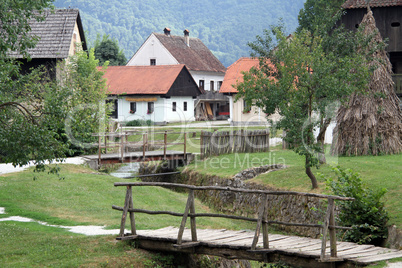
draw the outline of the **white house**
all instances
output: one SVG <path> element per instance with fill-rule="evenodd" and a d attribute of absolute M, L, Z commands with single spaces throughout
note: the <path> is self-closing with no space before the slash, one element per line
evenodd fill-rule
<path fill-rule="evenodd" d="M 151 120 L 157 124 L 165 124 L 169 122 L 181 122 L 194 120 L 194 99 L 202 93 L 184 64 L 178 65 L 142 66 L 112 66 L 108 67 L 104 75 L 106 79 L 109 92 L 109 101 L 113 101 L 114 107 L 113 117 L 117 118 L 119 122 L 125 122 L 138 119 L 143 120 Z"/>
<path fill-rule="evenodd" d="M 259 60 L 255 58 L 242 57 L 230 66 L 228 68 L 226 72 L 225 76 L 220 92 L 229 96 L 229 106 L 230 118 L 231 124 L 236 125 L 263 125 L 268 123 L 267 119 L 267 115 L 263 112 L 261 108 L 254 106 L 248 107 L 242 97 L 235 102 L 235 97 L 238 92 L 235 86 L 238 83 L 243 82 L 243 72 L 249 71 L 253 67 L 259 67 Z M 269 117 L 268 119 L 277 120 L 279 115 L 275 114 Z"/>
<path fill-rule="evenodd" d="M 163 34 L 159 33 L 152 33 L 128 62 L 126 66 L 166 65 L 185 64 L 201 91 L 212 92 L 215 94 L 209 94 L 207 98 L 198 99 L 197 104 L 202 104 L 208 107 L 214 117 L 219 114 L 220 110 L 225 110 L 225 105 L 228 105 L 226 98 L 218 97 L 220 88 L 222 84 L 226 69 L 222 64 L 205 45 L 199 38 L 190 38 L 188 30 L 185 30 L 183 36 L 174 36 L 170 34 L 170 28 L 165 28 Z"/>

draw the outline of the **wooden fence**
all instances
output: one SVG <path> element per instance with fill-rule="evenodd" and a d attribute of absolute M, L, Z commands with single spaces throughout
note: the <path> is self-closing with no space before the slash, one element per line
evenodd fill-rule
<path fill-rule="evenodd" d="M 207 157 L 211 155 L 218 155 L 232 153 L 248 153 L 269 151 L 269 130 L 256 130 L 252 131 L 238 130 L 236 131 L 228 131 L 212 132 L 202 131 L 200 138 L 200 144 L 201 156 L 202 158 Z"/>
<path fill-rule="evenodd" d="M 163 214 L 173 216 L 182 217 L 181 226 L 180 224 L 177 240 L 175 248 L 198 246 L 197 238 L 196 221 L 196 217 L 218 217 L 256 222 L 256 228 L 254 238 L 250 247 L 251 250 L 256 250 L 259 237 L 262 229 L 263 249 L 269 249 L 268 230 L 269 224 L 277 224 L 293 226 L 300 226 L 318 228 L 322 228 L 321 261 L 333 260 L 337 258 L 336 229 L 352 229 L 349 227 L 344 227 L 336 226 L 334 211 L 335 206 L 334 201 L 337 200 L 350 201 L 355 199 L 352 198 L 310 193 L 279 191 L 253 190 L 226 187 L 212 186 L 199 186 L 171 183 L 145 182 L 117 182 L 113 186 L 123 186 L 127 187 L 124 207 L 121 207 L 113 205 L 112 208 L 123 212 L 122 215 L 119 235 L 118 240 L 128 240 L 137 238 L 136 226 L 134 213 L 145 213 L 151 215 Z M 327 211 L 322 224 L 293 223 L 289 222 L 272 221 L 267 218 L 269 205 L 268 199 L 268 195 L 293 195 L 304 196 L 327 199 L 328 203 Z M 261 206 L 255 209 L 259 218 L 251 218 L 242 216 L 208 213 L 196 213 L 195 208 L 194 195 L 194 191 L 208 190 L 239 192 L 246 194 L 261 194 Z M 180 213 L 168 211 L 150 211 L 133 207 L 133 196 L 132 187 L 138 186 L 156 186 L 182 188 L 189 190 L 188 197 L 184 213 Z M 188 218 L 190 218 L 191 236 L 193 241 L 183 243 L 183 235 L 186 223 Z M 131 228 L 131 234 L 125 235 L 125 225 L 128 213 L 129 213 Z M 328 232 L 330 240 L 330 256 L 326 256 L 326 245 Z"/>
<path fill-rule="evenodd" d="M 152 132 L 130 131 L 123 131 L 125 132 L 113 133 L 105 133 L 93 134 L 93 136 L 98 136 L 98 160 L 100 164 L 102 156 L 101 158 L 102 153 L 108 154 L 108 149 L 118 149 L 122 160 L 129 147 L 138 147 L 142 148 L 142 155 L 144 159 L 147 151 L 150 150 L 150 146 L 156 146 L 163 149 L 164 158 L 166 158 L 166 152 L 168 146 L 177 145 L 183 145 L 184 157 L 186 154 L 187 136 L 188 132 L 170 132 L 166 131 L 162 132 Z M 168 135 L 183 135 L 183 142 L 168 142 Z M 136 142 L 129 142 L 129 136 L 138 136 L 139 134 L 143 138 Z M 159 134 L 159 135 L 163 135 L 163 141 L 151 140 L 150 137 L 154 137 Z"/>

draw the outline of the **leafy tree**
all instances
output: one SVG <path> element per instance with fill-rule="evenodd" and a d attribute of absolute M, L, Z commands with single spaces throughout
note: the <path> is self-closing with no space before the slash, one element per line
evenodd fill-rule
<path fill-rule="evenodd" d="M 46 8 L 51 6 L 52 1 L 40 0 L 25 0 L 23 1 L 0 1 L 0 23 L 1 27 L 0 50 L 0 161 L 17 165 L 23 165 L 32 160 L 41 168 L 47 160 L 62 159 L 69 151 L 69 146 L 65 122 L 69 114 L 85 101 L 92 103 L 100 100 L 105 92 L 99 89 L 104 85 L 101 81 L 102 74 L 96 70 L 97 63 L 92 55 L 84 57 L 85 52 L 80 53 L 77 57 L 70 60 L 71 64 L 65 64 L 63 68 L 69 68 L 70 78 L 63 81 L 50 81 L 41 68 L 33 69 L 27 74 L 20 74 L 20 63 L 8 57 L 10 51 L 16 51 L 29 58 L 27 49 L 35 46 L 35 39 L 29 33 L 30 29 L 29 22 L 30 18 L 43 19 L 40 14 Z M 75 122 L 87 127 L 94 125 L 94 112 L 81 113 L 74 113 Z"/>
<path fill-rule="evenodd" d="M 322 152 L 322 146 L 316 142 L 312 131 L 323 122 L 329 113 L 326 109 L 336 100 L 344 101 L 347 96 L 363 87 L 367 82 L 368 70 L 363 63 L 365 59 L 364 55 L 355 53 L 362 42 L 360 35 L 356 35 L 355 39 L 350 39 L 341 32 L 331 36 L 325 36 L 315 35 L 306 30 L 302 30 L 290 36 L 284 35 L 283 26 L 271 27 L 271 32 L 266 30 L 264 37 L 257 36 L 257 41 L 250 44 L 253 51 L 253 56 L 257 56 L 261 59 L 259 68 L 253 68 L 248 72 L 244 74 L 244 82 L 237 85 L 237 99 L 243 97 L 248 104 L 253 103 L 257 106 L 262 108 L 266 114 L 270 115 L 278 111 L 281 116 L 280 120 L 275 124 L 286 131 L 285 141 L 299 154 L 305 156 L 305 165 L 306 173 L 311 180 L 312 188 L 318 188 L 318 183 L 310 167 L 319 165 L 317 152 Z M 321 120 L 313 120 L 313 115 L 319 115 Z M 332 50 L 325 48 L 331 44 Z"/>
<path fill-rule="evenodd" d="M 299 32 L 303 29 L 312 32 L 312 33 L 320 30 L 320 28 L 324 28 L 321 30 L 326 31 L 325 26 L 329 20 L 336 15 L 336 13 L 340 10 L 341 6 L 346 0 L 334 0 L 330 1 L 324 0 L 308 0 L 304 3 L 304 7 L 300 10 L 298 18 L 299 25 L 296 31 Z"/>
<path fill-rule="evenodd" d="M 95 48 L 94 46 L 95 53 L 95 57 L 98 61 L 99 59 L 99 64 L 102 65 L 107 61 L 109 62 L 109 65 L 114 66 L 119 66 L 124 65 L 128 62 L 124 54 L 123 50 L 119 49 L 118 41 L 115 39 L 111 40 L 108 35 L 104 35 L 101 41 L 98 34 L 98 37 L 95 43 Z"/>
<path fill-rule="evenodd" d="M 98 68 L 99 61 L 95 59 L 94 50 L 93 48 L 89 52 L 81 51 L 69 58 L 69 63 L 64 64 L 60 67 L 63 71 L 59 82 L 60 88 L 60 94 L 68 95 L 66 99 L 64 95 L 65 103 L 60 107 L 64 107 L 65 121 L 62 131 L 70 143 L 73 150 L 72 154 L 80 154 L 86 149 L 93 148 L 93 143 L 98 140 L 92 134 L 94 133 L 103 132 L 106 126 L 105 115 L 110 112 L 110 107 L 106 106 L 105 101 L 107 94 L 107 88 L 105 79 L 103 78 L 104 72 Z M 103 69 L 108 66 L 105 62 Z"/>

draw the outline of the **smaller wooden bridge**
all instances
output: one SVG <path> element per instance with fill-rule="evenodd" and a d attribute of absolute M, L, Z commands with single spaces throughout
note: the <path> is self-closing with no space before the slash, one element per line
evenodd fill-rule
<path fill-rule="evenodd" d="M 166 131 L 162 132 L 150 132 L 152 133 L 137 131 L 125 131 L 117 133 L 109 133 L 93 134 L 98 137 L 98 155 L 87 155 L 82 157 L 89 161 L 96 162 L 96 166 L 99 167 L 104 164 L 126 163 L 165 160 L 181 160 L 186 161 L 192 154 L 187 152 L 186 146 L 188 133 L 186 132 L 170 132 Z M 184 139 L 184 142 L 168 142 L 168 135 L 177 135 L 182 136 L 180 140 Z M 183 151 L 171 150 L 167 150 L 168 146 L 183 145 Z M 143 136 L 139 141 L 129 141 L 129 136 Z M 150 137 L 154 137 L 157 135 L 163 137 L 163 141 L 151 140 Z M 138 148 L 134 151 L 129 151 L 130 148 Z M 155 150 L 155 148 L 160 148 L 159 150 Z"/>
<path fill-rule="evenodd" d="M 243 259 L 271 262 L 280 260 L 298 267 L 347 267 L 364 266 L 374 262 L 402 257 L 402 251 L 395 250 L 367 245 L 359 245 L 348 242 L 339 242 L 336 238 L 336 229 L 352 229 L 348 227 L 336 226 L 334 214 L 335 200 L 352 201 L 352 198 L 336 196 L 307 193 L 280 191 L 249 190 L 237 188 L 210 186 L 198 186 L 170 183 L 142 182 L 114 183 L 115 186 L 123 186 L 127 187 L 124 207 L 112 206 L 112 208 L 123 212 L 118 240 L 136 240 L 139 247 L 150 250 L 180 252 L 221 256 L 226 258 Z M 296 195 L 327 199 L 328 207 L 322 224 L 312 224 L 284 222 L 269 220 L 267 215 L 269 204 L 268 195 Z M 257 212 L 258 218 L 208 213 L 195 213 L 194 191 L 206 191 L 204 190 L 239 192 L 246 194 L 260 194 L 262 202 Z M 183 188 L 189 191 L 187 202 L 183 213 L 179 213 L 167 211 L 150 211 L 133 207 L 133 200 L 132 187 L 155 186 Z M 256 226 L 255 232 L 245 231 L 213 230 L 196 229 L 196 217 L 217 217 L 255 222 Z M 161 214 L 182 217 L 181 227 L 168 227 L 157 230 L 136 230 L 134 213 Z M 322 239 L 314 239 L 302 237 L 273 234 L 268 235 L 268 227 L 273 224 L 322 228 Z M 131 233 L 125 234 L 125 227 L 128 215 L 130 219 Z M 188 217 L 190 220 L 190 229 L 185 228 Z"/>

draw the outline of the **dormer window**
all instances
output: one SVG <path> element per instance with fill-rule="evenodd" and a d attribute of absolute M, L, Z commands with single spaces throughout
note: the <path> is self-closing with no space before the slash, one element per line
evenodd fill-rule
<path fill-rule="evenodd" d="M 156 65 L 156 59 L 150 59 L 150 65 L 152 66 Z"/>

